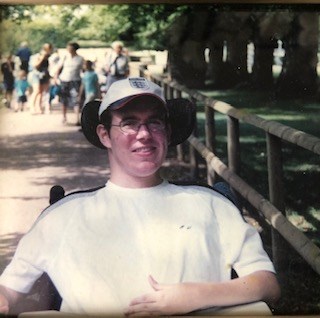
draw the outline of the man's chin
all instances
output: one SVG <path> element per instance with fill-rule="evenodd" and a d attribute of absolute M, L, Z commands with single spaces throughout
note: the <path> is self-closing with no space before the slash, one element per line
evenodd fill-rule
<path fill-rule="evenodd" d="M 155 162 L 144 162 L 140 164 L 139 164 L 136 170 L 138 176 L 139 175 L 141 177 L 150 177 L 156 174 L 160 167 L 159 165 L 154 163 Z"/>

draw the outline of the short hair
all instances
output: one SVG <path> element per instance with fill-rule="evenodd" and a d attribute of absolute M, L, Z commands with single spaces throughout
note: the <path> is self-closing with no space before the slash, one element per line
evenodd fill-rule
<path fill-rule="evenodd" d="M 91 70 L 92 68 L 93 70 L 93 62 L 90 60 L 86 60 L 85 63 L 86 68 Z"/>
<path fill-rule="evenodd" d="M 73 47 L 73 48 L 76 52 L 80 47 L 80 45 L 76 42 L 68 42 L 68 44 L 66 45 Z"/>
<path fill-rule="evenodd" d="M 42 49 L 47 50 L 45 49 L 53 50 L 53 46 L 52 43 L 44 43 L 42 47 Z"/>

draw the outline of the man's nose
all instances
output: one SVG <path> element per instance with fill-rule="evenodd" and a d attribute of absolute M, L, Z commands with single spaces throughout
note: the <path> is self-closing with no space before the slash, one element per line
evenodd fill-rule
<path fill-rule="evenodd" d="M 137 136 L 137 138 L 145 138 L 147 135 L 147 137 L 151 136 L 151 132 L 150 132 L 148 127 L 147 124 L 141 124 L 138 131 Z"/>

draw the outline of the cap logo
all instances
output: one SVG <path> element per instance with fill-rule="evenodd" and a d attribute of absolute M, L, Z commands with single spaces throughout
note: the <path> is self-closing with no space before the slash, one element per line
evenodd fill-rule
<path fill-rule="evenodd" d="M 129 78 L 129 82 L 132 88 L 137 89 L 148 90 L 150 88 L 148 83 L 146 79 L 144 78 Z"/>

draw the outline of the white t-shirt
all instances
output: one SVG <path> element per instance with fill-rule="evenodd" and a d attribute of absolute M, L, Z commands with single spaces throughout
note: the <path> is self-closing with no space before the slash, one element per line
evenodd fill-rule
<path fill-rule="evenodd" d="M 80 75 L 83 67 L 84 58 L 78 55 L 72 56 L 68 53 L 61 61 L 60 67 L 61 66 L 63 66 L 61 73 L 59 77 L 61 81 L 67 82 L 74 81 L 78 81 L 82 80 Z"/>
<path fill-rule="evenodd" d="M 225 198 L 212 190 L 195 186 L 176 186 L 165 181 L 156 187 L 141 189 L 132 189 L 122 188 L 109 181 L 105 187 L 95 192 L 76 194 L 67 197 L 45 210 L 34 226 L 20 242 L 13 260 L 0 278 L 0 283 L 20 292 L 28 292 L 34 282 L 44 271 L 48 273 L 63 298 L 62 311 L 81 313 L 122 313 L 132 299 L 152 290 L 147 280 L 149 273 L 161 283 L 198 282 L 217 282 L 229 280 L 232 267 L 240 277 L 259 270 L 275 271 L 273 266 L 263 248 L 259 235 L 254 228 L 244 222 L 238 210 Z"/>

